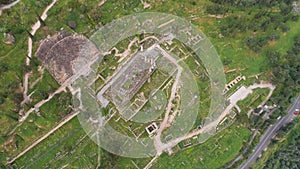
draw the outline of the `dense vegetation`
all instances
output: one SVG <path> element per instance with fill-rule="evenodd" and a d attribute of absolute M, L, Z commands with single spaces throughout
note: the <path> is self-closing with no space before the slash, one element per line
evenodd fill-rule
<path fill-rule="evenodd" d="M 227 23 L 220 25 L 219 29 L 223 37 L 236 39 L 237 38 L 243 38 L 243 44 L 255 53 L 259 57 L 266 57 L 265 63 L 266 61 L 269 67 L 261 68 L 261 71 L 265 71 L 265 79 L 270 81 L 277 87 L 270 100 L 267 104 L 275 104 L 280 105 L 280 109 L 274 112 L 270 117 L 271 119 L 265 121 L 261 118 L 255 121 L 249 120 L 246 114 L 247 110 L 244 108 L 244 112 L 237 115 L 237 120 L 251 128 L 255 128 L 262 132 L 271 124 L 277 121 L 276 118 L 280 115 L 284 115 L 287 108 L 294 100 L 296 95 L 299 93 L 300 85 L 299 78 L 300 80 L 300 39 L 299 28 L 291 27 L 291 22 L 299 26 L 299 13 L 294 12 L 291 5 L 292 1 L 286 0 L 257 1 L 229 0 L 225 1 L 221 0 L 211 0 L 209 1 L 214 2 L 206 7 L 206 13 L 216 15 L 218 18 L 222 18 L 222 23 Z M 281 158 L 299 159 L 299 153 L 292 156 L 291 157 L 292 151 L 287 149 L 279 154 L 283 157 Z M 251 144 L 245 152 L 241 152 L 245 159 L 250 155 L 255 143 Z M 234 15 L 237 10 L 242 11 L 238 15 Z M 240 161 L 234 165 L 236 167 L 242 162 Z M 278 168 L 284 168 L 281 164 Z M 293 147 L 300 142 L 293 144 Z M 292 159 L 290 161 L 286 163 L 292 163 Z M 299 137 L 293 140 L 299 140 Z M 258 141 L 257 137 L 254 142 Z M 292 168 L 291 164 L 288 168 Z M 272 160 L 280 157 L 278 156 Z"/>
<path fill-rule="evenodd" d="M 300 90 L 300 64 L 299 66 L 300 60 L 300 35 L 294 39 L 294 46 L 292 49 L 288 50 L 286 54 L 282 55 L 279 52 L 275 51 L 268 51 L 267 54 L 273 67 L 273 74 L 272 81 L 276 86 L 277 84 L 277 89 L 272 98 L 272 102 L 273 101 L 278 104 L 285 108 L 289 105 L 286 104 L 292 103 L 294 95 L 293 94 L 296 90 L 296 92 Z"/>
<path fill-rule="evenodd" d="M 278 134 L 280 136 L 278 137 L 283 136 L 287 133 L 289 133 L 288 136 L 284 142 L 280 143 L 278 150 L 268 159 L 264 167 L 265 169 L 278 168 L 286 168 L 293 169 L 300 168 L 300 128 L 299 119 L 297 119 L 294 123 L 287 126 Z M 274 140 L 276 141 L 273 141 L 273 144 L 277 143 L 278 145 L 278 141 Z M 293 129 L 289 132 L 287 132 L 291 129 Z M 294 129 L 291 128 L 294 127 Z"/>
<path fill-rule="evenodd" d="M 270 7 L 283 3 L 290 4 L 294 1 L 292 0 L 268 0 L 264 1 L 258 0 L 250 0 L 252 1 L 246 0 L 214 0 L 210 0 L 213 2 L 221 5 L 227 4 L 234 5 L 239 7 L 243 7 L 243 8 L 252 6 L 256 5 L 260 7 Z"/>
<path fill-rule="evenodd" d="M 14 1 L 12 0 L 0 0 L 0 5 L 3 4 L 8 4 Z"/>
<path fill-rule="evenodd" d="M 220 30 L 222 35 L 226 37 L 233 37 L 240 33 L 250 31 L 253 33 L 251 35 L 244 39 L 244 43 L 252 50 L 256 52 L 261 52 L 263 47 L 270 41 L 277 40 L 279 36 L 276 31 L 278 29 L 283 32 L 287 32 L 290 28 L 285 24 L 290 20 L 297 21 L 300 15 L 293 13 L 292 8 L 291 1 L 285 1 L 281 0 L 275 1 L 240 1 L 242 0 L 234 1 L 227 1 L 211 0 L 217 4 L 207 6 L 206 9 L 207 13 L 212 14 L 223 14 L 225 18 L 226 24 L 221 26 Z M 231 14 L 237 9 L 241 10 L 247 15 L 240 15 L 236 16 Z M 257 37 L 255 32 L 266 33 L 266 35 Z M 259 6 L 256 8 L 245 8 L 249 6 Z"/>
<path fill-rule="evenodd" d="M 296 22 L 299 16 L 291 10 L 291 0 L 269 0 L 265 1 L 257 0 L 231 0 L 189 1 L 172 0 L 168 1 L 154 0 L 146 11 L 157 11 L 171 13 L 188 19 L 202 29 L 213 42 L 216 47 L 221 46 L 218 50 L 225 66 L 232 68 L 242 68 L 249 67 L 243 72 L 226 74 L 227 78 L 233 78 L 240 74 L 251 75 L 263 72 L 272 72 L 268 78 L 279 87 L 274 94 L 272 101 L 281 105 L 283 109 L 288 106 L 294 96 L 293 91 L 299 91 L 299 57 L 299 36 L 295 41 L 293 49 L 289 46 L 282 51 L 268 49 L 268 43 L 284 39 L 283 33 L 290 32 L 296 25 L 291 26 L 287 23 Z M 9 137 L 8 133 L 18 122 L 19 103 L 23 100 L 22 91 L 23 75 L 33 70 L 33 76 L 28 80 L 35 81 L 40 75 L 37 70 L 38 65 L 42 65 L 34 57 L 29 68 L 25 66 L 28 32 L 32 24 L 36 22 L 45 6 L 49 4 L 51 0 L 38 1 L 23 0 L 12 9 L 3 11 L 0 28 L 0 34 L 9 33 L 15 37 L 16 41 L 15 45 L 0 45 L 0 115 L 1 132 L 0 139 L 0 145 L 11 139 L 16 141 L 7 144 L 10 149 L 0 149 L 0 163 L 5 162 L 7 157 L 12 157 L 50 129 L 62 118 L 71 111 L 69 107 L 70 93 L 62 93 L 40 109 L 41 118 L 34 114 L 28 118 L 34 122 L 25 122 L 15 134 Z M 124 15 L 145 10 L 139 0 L 131 1 L 108 1 L 101 7 L 97 7 L 97 1 L 80 1 L 67 0 L 59 1 L 48 13 L 48 17 L 43 26 L 34 37 L 34 51 L 39 44 L 39 40 L 56 33 L 62 28 L 68 29 L 67 23 L 72 20 L 78 26 L 71 30 L 88 36 L 92 34 L 94 29 Z M 93 168 L 97 162 L 97 146 L 86 136 L 84 131 L 80 128 L 78 120 L 74 119 L 60 130 L 15 162 L 15 168 L 23 166 L 44 166 L 49 165 L 58 168 L 66 164 L 74 168 Z M 250 134 L 249 130 L 245 127 L 250 121 L 245 113 L 237 114 L 237 122 L 230 128 L 210 139 L 206 144 L 197 146 L 170 157 L 166 155 L 162 156 L 156 165 L 166 169 L 180 160 L 185 161 L 179 165 L 198 165 L 207 164 L 208 168 L 215 168 L 223 165 L 233 159 L 237 154 L 241 152 L 248 141 Z M 39 100 L 47 98 L 49 94 L 56 90 L 58 85 L 47 71 L 44 71 L 42 80 L 32 89 L 27 93 L 35 92 L 32 96 L 33 100 L 25 105 L 26 111 Z M 115 156 L 105 151 L 101 151 L 101 168 L 134 168 L 133 161 L 141 167 L 146 165 L 150 159 L 129 159 Z M 259 123 L 253 122 L 252 127 L 264 129 L 270 124 L 264 121 L 264 128 Z M 206 13 L 222 18 L 206 17 L 201 10 L 203 6 Z M 224 39 L 215 36 L 215 32 L 220 33 Z M 199 158 L 199 154 L 203 156 L 203 161 Z M 10 0 L 0 0 L 1 3 Z M 268 67 L 262 71 L 266 64 Z M 251 78 L 247 83 L 252 83 Z M 215 160 L 217 156 L 220 160 Z"/>
<path fill-rule="evenodd" d="M 300 88 L 300 65 L 299 67 L 300 59 L 300 35 L 295 38 L 292 46 L 290 46 L 287 52 L 281 52 L 267 46 L 272 42 L 276 42 L 281 37 L 280 34 L 291 30 L 287 23 L 290 21 L 297 22 L 300 14 L 293 11 L 292 2 L 291 0 L 280 0 L 260 1 L 256 0 L 252 1 L 236 0 L 222 1 L 224 0 L 210 0 L 215 3 L 207 7 L 206 8 L 206 12 L 212 14 L 223 14 L 226 23 L 220 27 L 221 34 L 226 37 L 237 37 L 241 32 L 249 35 L 242 40 L 246 46 L 253 51 L 262 55 L 266 55 L 268 59 L 269 65 L 272 72 L 268 79 L 272 81 L 273 84 L 277 86 L 277 88 L 271 100 L 276 104 L 281 105 L 281 111 L 287 108 L 294 98 L 296 93 Z M 236 9 L 243 10 L 246 14 L 237 16 L 235 15 L 231 15 Z M 255 7 L 251 9 L 249 6 L 256 6 L 259 10 Z"/>

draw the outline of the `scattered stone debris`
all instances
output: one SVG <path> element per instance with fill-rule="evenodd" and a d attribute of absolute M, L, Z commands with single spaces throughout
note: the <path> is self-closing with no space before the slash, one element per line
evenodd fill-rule
<path fill-rule="evenodd" d="M 62 84 L 68 79 L 72 76 L 78 73 L 85 66 L 79 66 L 76 64 L 82 63 L 86 63 L 93 58 L 95 58 L 98 52 L 98 50 L 92 42 L 82 35 L 77 34 L 73 34 L 67 33 L 64 29 L 62 32 L 46 39 L 42 41 L 35 55 L 38 59 L 42 61 L 42 62 L 59 84 Z"/>
<path fill-rule="evenodd" d="M 70 21 L 69 20 L 68 25 L 71 29 L 75 29 L 77 25 L 76 25 L 75 21 Z"/>
<path fill-rule="evenodd" d="M 13 35 L 9 33 L 4 33 L 3 37 L 4 35 L 4 39 L 8 39 L 7 40 L 3 42 L 8 45 L 13 45 L 15 43 L 15 39 Z"/>
<path fill-rule="evenodd" d="M 294 1 L 292 4 L 293 8 L 293 11 L 299 13 L 300 13 L 300 8 L 297 2 L 298 1 Z"/>
<path fill-rule="evenodd" d="M 97 4 L 97 7 L 99 7 L 103 5 L 107 0 L 103 0 Z"/>
<path fill-rule="evenodd" d="M 144 1 L 146 0 L 141 0 L 142 5 L 143 3 L 143 8 L 146 9 L 151 7 L 152 6 L 148 3 Z"/>

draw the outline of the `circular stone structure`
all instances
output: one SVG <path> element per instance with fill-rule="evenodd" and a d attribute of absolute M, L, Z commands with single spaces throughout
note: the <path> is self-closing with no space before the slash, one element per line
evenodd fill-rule
<path fill-rule="evenodd" d="M 74 104 L 79 112 L 78 118 L 83 128 L 93 141 L 107 151 L 117 155 L 133 158 L 142 158 L 160 155 L 163 151 L 167 151 L 183 140 L 184 136 L 187 135 L 193 126 L 198 114 L 199 102 L 199 90 L 192 72 L 186 64 L 177 56 L 164 50 L 160 45 L 166 40 L 171 40 L 176 39 L 193 51 L 197 59 L 201 60 L 210 79 L 210 101 L 210 111 L 203 126 L 204 130 L 200 133 L 205 140 L 215 133 L 219 118 L 224 108 L 224 101 L 223 92 L 225 84 L 225 77 L 222 64 L 215 49 L 205 35 L 189 22 L 183 19 L 173 15 L 161 13 L 139 13 L 120 18 L 106 25 L 95 32 L 89 39 L 98 49 L 98 59 L 85 59 L 88 60 L 93 60 L 93 63 L 78 62 L 76 67 L 84 69 L 83 74 L 80 71 L 75 74 L 81 74 L 72 85 L 72 88 L 77 89 L 78 93 L 74 97 Z M 139 52 L 129 58 L 122 66 L 104 86 L 101 91 L 96 93 L 95 87 L 91 85 L 97 77 L 97 69 L 103 58 L 117 43 L 129 37 L 146 33 L 155 34 L 163 37 L 149 48 Z M 174 121 L 172 125 L 168 125 L 168 121 L 171 117 L 163 118 L 154 136 L 146 138 L 139 138 L 131 137 L 115 130 L 109 123 L 110 118 L 103 115 L 103 107 L 107 106 L 110 101 L 114 104 L 118 112 L 125 121 L 132 121 L 140 123 L 148 123 L 165 114 L 171 115 L 172 101 L 176 97 L 180 97 L 180 111 L 176 117 L 172 117 Z M 170 96 L 165 96 L 162 91 L 154 87 L 149 98 L 151 108 L 144 110 L 137 110 L 130 106 L 132 97 L 154 70 L 165 71 L 172 79 L 172 88 Z M 88 50 L 90 47 L 83 46 L 81 52 L 82 57 L 91 57 Z M 128 83 L 128 79 L 133 79 L 129 84 L 125 90 L 123 86 Z M 110 99 L 103 97 L 109 93 Z M 157 125 L 152 124 L 152 127 Z"/>

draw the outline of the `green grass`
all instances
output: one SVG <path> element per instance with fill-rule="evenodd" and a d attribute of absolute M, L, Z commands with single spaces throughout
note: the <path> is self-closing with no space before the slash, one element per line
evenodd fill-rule
<path fill-rule="evenodd" d="M 282 54 L 286 54 L 286 51 L 294 46 L 294 38 L 298 35 L 300 34 L 299 32 L 300 26 L 300 18 L 299 21 L 295 23 L 290 21 L 289 22 L 285 24 L 290 27 L 290 29 L 284 36 L 283 34 L 281 35 L 279 41 L 278 39 L 276 43 L 272 48 L 271 46 L 271 50 L 275 50 L 281 53 Z"/>
<path fill-rule="evenodd" d="M 213 168 L 211 169 L 219 168 L 223 166 L 230 161 L 234 159 L 242 148 L 244 143 L 250 138 L 251 132 L 246 128 L 242 126 L 238 126 L 236 122 L 233 125 L 214 136 L 204 143 L 177 153 L 171 156 L 164 154 L 159 158 L 157 163 L 152 167 L 157 168 L 196 168 Z"/>
<path fill-rule="evenodd" d="M 34 112 L 28 116 L 27 120 L 21 126 L 17 128 L 14 135 L 10 136 L 13 138 L 13 143 L 6 145 L 6 150 L 2 153 L 5 153 L 7 157 L 12 157 L 21 151 L 35 140 L 46 133 L 48 131 L 55 126 L 57 122 L 58 122 L 69 113 L 72 111 L 68 106 L 71 100 L 69 93 L 62 93 L 57 95 L 50 101 L 46 103 L 40 108 L 40 112 L 41 116 L 37 116 Z M 11 126 L 15 126 L 16 122 L 14 120 L 14 123 L 10 123 Z M 19 147 L 13 151 L 12 150 L 15 146 Z M 8 120 L 6 117 L 4 120 Z"/>
<path fill-rule="evenodd" d="M 17 46 L 20 42 L 21 45 L 23 40 L 27 35 L 28 34 L 24 31 L 26 30 L 30 30 L 30 28 L 34 23 L 37 20 L 35 12 L 39 14 L 41 14 L 43 9 L 51 2 L 50 0 L 40 1 L 23 0 L 10 9 L 4 10 L 0 18 L 0 24 L 1 22 L 0 29 L 0 38 L 2 42 L 2 39 L 3 33 L 7 33 L 9 32 L 13 34 L 15 38 L 16 42 L 16 45 L 10 46 L 12 45 L 1 45 L 0 48 L 0 58 L 4 55 L 5 55 Z M 16 59 L 16 55 L 14 55 L 15 57 L 14 58 Z"/>
<path fill-rule="evenodd" d="M 37 21 L 35 12 L 41 14 L 46 5 L 48 5 L 50 1 L 31 1 L 25 0 L 20 2 L 15 6 L 8 10 L 4 10 L 0 20 L 1 24 L 0 29 L 0 34 L 9 32 L 15 36 L 16 44 L 12 45 L 0 45 L 0 65 L 1 69 L 0 74 L 0 95 L 5 98 L 4 102 L 0 105 L 1 119 L 0 117 L 1 129 L 1 137 L 7 137 L 9 132 L 17 125 L 19 106 L 23 98 L 21 84 L 22 86 L 24 74 L 31 69 L 25 66 L 25 61 L 27 53 L 27 41 L 28 35 L 25 30 L 30 30 L 33 23 Z M 43 129 L 38 128 L 37 126 L 42 124 L 46 128 L 52 127 L 47 120 L 43 121 L 41 116 L 38 123 L 32 122 L 34 123 L 25 122 L 22 127 L 17 130 L 16 135 L 12 135 L 8 138 L 13 138 L 12 144 L 8 144 L 6 148 L 2 147 L 0 149 L 1 163 L 3 160 L 2 156 L 4 153 L 7 158 L 8 157 L 18 152 L 34 139 L 38 137 L 43 133 Z M 53 87 L 57 87 L 57 82 L 53 83 L 53 78 L 47 74 L 43 80 L 44 84 L 43 85 L 37 84 L 46 92 L 50 92 L 48 90 L 51 83 Z M 57 104 L 49 108 L 49 111 L 56 110 L 50 114 L 46 114 L 45 118 L 49 118 L 50 123 L 54 124 L 60 118 L 53 119 L 48 117 L 57 115 Z M 28 119 L 39 119 L 34 115 L 30 115 Z M 25 110 L 29 110 L 30 103 L 25 106 Z M 33 101 L 36 97 L 37 101 L 43 98 L 33 96 Z M 35 89 L 35 94 L 39 94 L 39 89 Z M 18 149 L 13 151 L 12 149 L 16 149 L 15 145 L 19 146 Z M 54 102 L 58 103 L 55 98 Z M 38 47 L 34 46 L 34 50 Z M 45 81 L 49 83 L 45 85 Z"/>
<path fill-rule="evenodd" d="M 244 71 L 226 74 L 227 82 L 241 74 L 246 76 L 268 71 L 269 67 L 267 59 L 263 54 L 257 54 L 249 50 L 243 40 L 253 32 L 240 33 L 235 37 L 218 38 L 219 27 L 225 24 L 222 19 L 210 18 L 205 15 L 205 6 L 212 3 L 207 1 L 197 2 L 197 6 L 193 6 L 189 1 L 167 1 L 163 2 L 158 0 L 152 3 L 150 9 L 144 10 L 139 0 L 130 2 L 120 1 L 108 1 L 101 8 L 96 8 L 97 1 L 82 2 L 78 4 L 71 0 L 60 1 L 49 11 L 46 26 L 38 31 L 35 37 L 33 54 L 39 45 L 39 41 L 58 32 L 62 28 L 88 36 L 92 34 L 94 28 L 98 25 L 105 24 L 126 14 L 145 11 L 158 11 L 171 13 L 188 19 L 206 34 L 216 48 L 222 61 L 231 60 L 226 66 L 229 69 L 246 68 Z M 7 71 L 0 71 L 0 93 L 5 92 L 9 93 L 4 103 L 0 107 L 0 114 L 1 134 L 0 143 L 4 143 L 3 137 L 18 123 L 14 120 L 18 117 L 17 112 L 19 102 L 14 101 L 20 96 L 17 85 L 22 82 L 25 71 L 24 66 L 27 50 L 27 34 L 24 30 L 30 30 L 31 25 L 37 21 L 35 11 L 40 14 L 50 0 L 37 2 L 28 0 L 23 0 L 10 10 L 4 10 L 0 20 L 0 35 L 9 31 L 13 33 L 16 39 L 16 45 L 0 45 L 0 61 L 1 69 L 7 65 Z M 97 147 L 87 138 L 78 144 L 84 133 L 77 120 L 73 120 L 55 133 L 16 162 L 17 167 L 33 165 L 39 168 L 50 166 L 57 168 L 69 163 L 69 168 L 84 168 L 95 166 L 97 158 L 94 154 Z M 235 124 L 218 134 L 206 143 L 186 150 L 170 157 L 166 155 L 162 155 L 155 167 L 160 168 L 174 168 L 179 167 L 192 168 L 192 166 L 203 166 L 209 168 L 218 168 L 234 158 L 251 132 L 244 127 L 239 127 Z M 28 119 L 33 119 L 32 123 L 26 121 L 17 131 L 16 140 L 19 149 L 13 152 L 14 144 L 10 148 L 10 152 L 0 153 L 1 160 L 14 155 L 54 126 L 69 109 L 65 108 L 69 103 L 66 99 L 70 96 L 63 92 L 41 108 L 42 118 L 32 113 Z M 52 92 L 59 86 L 46 70 L 43 79 L 29 92 L 36 91 L 32 96 L 34 104 L 44 98 L 48 92 Z M 291 29 L 285 36 L 279 31 L 274 31 L 281 36 L 274 46 L 266 46 L 284 53 L 293 45 L 293 37 L 298 34 L 300 26 L 300 21 L 296 23 L 287 22 Z M 135 168 L 129 159 L 116 157 L 104 152 L 102 162 L 104 167 L 111 168 Z M 133 160 L 140 166 L 145 166 L 150 159 Z M 75 21 L 77 26 L 73 31 L 66 25 L 70 21 Z M 234 11 L 233 15 L 246 15 L 246 12 Z M 29 81 L 31 82 L 38 77 L 38 72 L 34 71 L 34 77 Z M 204 111 L 210 107 L 205 103 L 200 110 Z M 259 99 L 254 100 L 248 99 L 249 104 L 251 103 L 257 104 Z M 265 33 L 259 32 L 258 34 L 268 35 L 273 31 L 269 30 Z M 107 77 L 112 70 L 108 70 L 103 74 Z M 251 84 L 254 80 L 252 79 L 242 83 Z M 201 93 L 201 98 L 206 98 L 205 93 Z M 67 153 L 71 146 L 72 152 Z M 203 91 L 206 85 L 200 87 Z M 28 160 L 34 159 L 33 164 Z M 63 156 L 57 155 L 61 151 Z M 120 47 L 125 46 L 121 42 Z M 125 48 L 119 48 L 122 52 Z M 187 155 L 192 156 L 191 160 Z M 243 107 L 248 103 L 243 103 Z M 173 164 L 179 165 L 172 167 Z M 202 162 L 199 157 L 203 158 Z"/>
<path fill-rule="evenodd" d="M 58 163 L 61 167 L 65 163 L 70 163 L 70 165 L 74 165 L 71 160 L 72 155 L 67 153 L 71 153 L 80 143 L 82 143 L 78 141 L 85 136 L 85 132 L 82 130 L 80 125 L 77 119 L 75 118 L 67 124 L 51 135 L 45 140 L 39 144 L 16 161 L 14 165 L 20 167 L 22 166 L 27 167 L 32 167 L 43 168 L 47 166 L 55 167 Z M 57 154 L 63 154 L 61 155 L 66 157 L 60 161 Z M 80 146 L 79 150 L 83 150 L 86 145 L 86 143 Z M 87 139 L 85 139 L 84 142 L 92 142 Z M 83 152 L 80 153 L 84 154 Z"/>
<path fill-rule="evenodd" d="M 66 124 L 57 131 L 51 135 L 45 140 L 39 144 L 16 161 L 13 166 L 17 168 L 24 167 L 45 168 L 51 167 L 55 168 L 59 168 L 68 164 L 68 168 L 92 168 L 97 166 L 98 150 L 98 146 L 89 138 L 81 127 L 77 118 L 73 118 L 70 122 Z M 101 156 L 101 168 L 132 168 L 134 167 L 130 160 L 132 160 L 140 166 L 145 166 L 150 159 L 136 159 L 120 158 L 108 153 L 102 149 L 100 150 Z"/>
<path fill-rule="evenodd" d="M 252 108 L 255 108 L 261 104 L 259 103 L 261 103 L 266 100 L 266 96 L 267 96 L 270 90 L 266 88 L 258 88 L 253 90 L 253 93 L 249 94 L 244 100 L 238 101 L 237 105 L 243 110 L 245 111 L 249 110 L 250 106 Z"/>

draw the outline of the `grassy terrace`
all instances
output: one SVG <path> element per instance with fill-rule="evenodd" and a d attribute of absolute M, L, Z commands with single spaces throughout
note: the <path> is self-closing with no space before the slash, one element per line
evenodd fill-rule
<path fill-rule="evenodd" d="M 181 151 L 174 155 L 170 156 L 165 154 L 161 156 L 158 160 L 157 164 L 155 164 L 154 168 L 193 168 L 198 165 L 201 168 L 219 168 L 230 161 L 235 157 L 236 157 L 243 146 L 244 142 L 247 142 L 251 133 L 246 127 L 240 126 L 236 122 L 232 125 L 226 129 L 211 138 L 203 144 Z"/>
<path fill-rule="evenodd" d="M 17 160 L 14 166 L 18 168 L 21 167 L 29 168 L 34 167 L 40 168 L 51 167 L 60 167 L 69 164 L 69 167 L 74 167 L 78 166 L 85 167 L 91 167 L 97 165 L 97 146 L 88 138 L 83 130 L 80 126 L 79 122 L 76 118 L 71 121 L 53 134 L 49 138 L 38 145 L 30 151 L 24 156 Z M 94 149 L 96 151 L 90 151 Z"/>
<path fill-rule="evenodd" d="M 28 168 L 34 167 L 37 168 L 45 168 L 51 167 L 58 168 L 63 166 L 67 166 L 69 168 L 93 168 L 98 165 L 98 153 L 100 153 L 101 161 L 100 160 L 101 167 L 106 168 L 114 168 L 112 167 L 121 168 L 130 168 L 134 167 L 131 161 L 132 159 L 137 165 L 142 166 L 146 165 L 149 159 L 140 159 L 142 160 L 134 159 L 121 158 L 112 155 L 103 150 L 102 149 L 98 150 L 98 146 L 91 140 L 89 138 L 81 127 L 77 118 L 75 118 L 68 123 L 52 135 L 46 140 L 42 142 L 30 151 L 24 156 L 17 160 L 13 166 L 17 168 L 23 167 Z"/>
<path fill-rule="evenodd" d="M 97 146 L 89 139 L 81 128 L 77 119 L 73 119 L 73 120 L 56 132 L 47 139 L 30 151 L 24 156 L 17 160 L 14 166 L 19 168 L 20 167 L 59 167 L 68 165 L 68 168 L 88 167 L 96 166 L 98 157 Z M 233 159 L 239 152 L 243 146 L 243 143 L 249 139 L 251 132 L 246 128 L 235 123 L 233 125 L 219 133 L 215 136 L 211 138 L 205 143 L 199 146 L 187 149 L 171 156 L 164 154 L 155 165 L 154 168 L 167 168 L 171 166 L 178 167 L 193 168 L 193 166 L 202 166 L 202 168 L 218 168 Z M 141 167 L 145 166 L 151 159 L 132 159 L 117 157 L 106 153 L 105 150 L 101 150 L 101 166 L 104 168 L 134 168 L 132 161 Z M 179 164 L 176 166 L 173 164 Z"/>
<path fill-rule="evenodd" d="M 215 46 L 227 70 L 239 68 L 244 70 L 226 74 L 228 82 L 240 74 L 248 76 L 263 73 L 261 79 L 268 79 L 270 66 L 264 53 L 256 53 L 247 48 L 244 42 L 245 38 L 251 35 L 256 36 L 268 36 L 272 34 L 280 35 L 276 42 L 269 42 L 263 49 L 269 48 L 278 50 L 283 53 L 293 45 L 293 38 L 298 34 L 300 27 L 300 20 L 296 23 L 289 21 L 285 23 L 292 28 L 286 33 L 276 30 L 269 29 L 265 32 L 259 31 L 255 33 L 251 31 L 239 32 L 234 36 L 219 38 L 220 26 L 228 24 L 226 18 L 220 19 L 206 16 L 205 6 L 213 3 L 206 1 L 197 2 L 196 6 L 188 1 L 177 1 L 171 0 L 164 2 L 156 0 L 151 3 L 151 8 L 144 10 L 139 0 L 131 2 L 119 1 L 108 1 L 101 8 L 96 7 L 97 1 L 78 1 L 66 0 L 60 1 L 48 12 L 48 17 L 46 21 L 46 27 L 40 28 L 34 39 L 33 53 L 35 52 L 41 40 L 58 32 L 62 28 L 88 36 L 92 35 L 94 28 L 98 27 L 124 15 L 137 12 L 150 11 L 168 12 L 180 16 L 189 20 L 205 33 Z M 0 165 L 5 162 L 7 157 L 13 157 L 39 137 L 51 129 L 63 117 L 71 111 L 68 107 L 71 97 L 69 93 L 62 93 L 56 96 L 40 109 L 41 116 L 32 113 L 19 129 L 12 135 L 7 135 L 17 124 L 19 105 L 22 99 L 22 90 L 19 85 L 22 81 L 25 73 L 32 70 L 34 75 L 28 79 L 30 83 L 34 82 L 40 75 L 36 67 L 42 64 L 36 60 L 37 66 L 31 61 L 31 68 L 24 67 L 27 51 L 27 41 L 28 35 L 25 30 L 30 30 L 31 25 L 37 21 L 35 12 L 41 14 L 43 9 L 49 4 L 51 0 L 39 1 L 22 0 L 19 4 L 8 10 L 4 10 L 0 19 L 0 37 L 4 33 L 11 32 L 16 40 L 16 45 L 0 45 L 0 95 L 5 97 L 1 100 L 0 109 L 0 134 L 0 145 L 7 145 L 0 148 Z M 21 167 L 38 168 L 49 167 L 58 168 L 68 164 L 68 168 L 86 168 L 97 166 L 98 148 L 85 134 L 76 118 L 74 119 L 15 162 L 14 167 Z M 195 168 L 191 166 L 203 166 L 203 168 L 218 168 L 230 161 L 237 155 L 251 134 L 248 129 L 235 122 L 233 125 L 210 139 L 205 143 L 183 151 L 170 157 L 165 154 L 160 158 L 154 168 L 174 168 L 178 167 Z M 140 167 L 145 166 L 151 159 L 130 159 L 118 157 L 101 150 L 101 167 L 106 168 L 134 168 L 133 161 Z M 25 110 L 40 100 L 46 98 L 48 93 L 57 89 L 58 85 L 45 69 L 42 79 L 34 88 L 30 88 L 28 93 L 35 92 L 32 96 L 32 102 L 25 106 Z M 233 11 L 232 16 L 247 16 L 250 9 L 243 11 Z M 71 29 L 66 25 L 73 20 L 77 25 L 75 29 Z M 253 78 L 241 83 L 248 85 L 256 80 Z M 254 5 L 251 17 L 260 9 Z M 107 76 L 112 71 L 107 69 L 103 76 Z M 247 103 L 241 103 L 241 107 L 246 108 Z M 201 85 L 200 89 L 205 89 L 205 85 Z M 208 109 L 208 105 L 204 104 L 204 109 Z M 11 138 L 13 142 L 7 143 Z M 203 94 L 202 99 L 207 95 Z M 126 49 L 122 48 L 120 52 Z"/>

